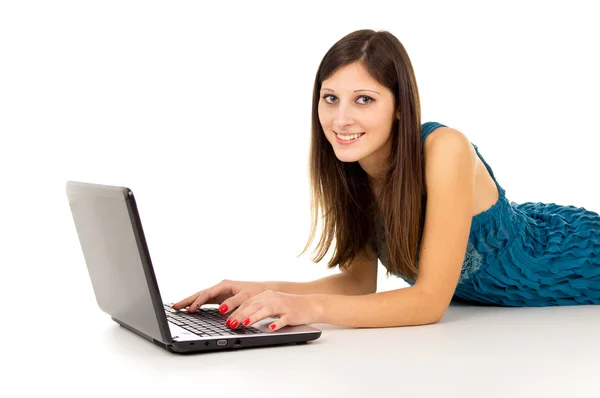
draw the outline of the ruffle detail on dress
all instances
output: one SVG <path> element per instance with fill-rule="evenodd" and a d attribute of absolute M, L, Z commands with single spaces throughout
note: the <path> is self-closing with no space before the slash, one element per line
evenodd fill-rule
<path fill-rule="evenodd" d="M 541 203 L 529 203 L 517 204 L 512 202 L 497 218 L 502 219 L 512 218 L 515 222 L 513 231 L 514 237 L 503 252 L 497 252 L 494 244 L 490 245 L 497 258 L 486 263 L 468 285 L 457 289 L 456 295 L 464 299 L 505 306 L 545 306 L 591 304 L 600 304 L 600 215 L 584 208 Z M 473 231 L 481 231 L 476 240 L 480 242 L 494 242 L 494 226 L 488 230 L 482 227 Z M 485 250 L 486 246 L 479 244 L 479 248 Z"/>
<path fill-rule="evenodd" d="M 498 189 L 499 195 L 498 201 L 489 209 L 473 217 L 467 248 L 458 284 L 454 296 L 465 300 L 485 304 L 505 306 L 542 306 L 600 304 L 600 214 L 581 207 L 559 205 L 552 203 L 529 202 L 518 204 L 507 199 L 504 190 L 498 183 L 492 170 L 479 151 L 477 146 L 473 144 L 477 154 L 489 172 Z M 372 239 L 382 264 L 387 267 L 388 254 L 386 249 L 384 232 L 380 218 L 376 234 Z M 423 139 L 442 124 L 429 122 L 423 125 L 422 135 Z"/>
<path fill-rule="evenodd" d="M 469 242 L 467 247 L 465 256 L 462 268 L 459 279 L 459 284 L 462 283 L 470 278 L 472 274 L 475 274 L 479 269 L 483 263 L 483 257 L 477 250 L 473 244 Z"/>
<path fill-rule="evenodd" d="M 484 263 L 488 264 L 494 262 L 499 256 L 509 245 L 515 236 L 514 217 L 510 216 L 511 211 L 507 211 L 510 206 L 502 191 L 500 192 L 498 200 L 491 208 L 473 217 L 471 223 L 471 229 L 469 239 L 477 251 L 482 257 Z"/>

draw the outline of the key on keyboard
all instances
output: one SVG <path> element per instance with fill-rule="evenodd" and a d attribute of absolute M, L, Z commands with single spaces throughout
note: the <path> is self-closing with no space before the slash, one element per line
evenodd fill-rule
<path fill-rule="evenodd" d="M 225 323 L 228 316 L 219 312 L 216 308 L 202 308 L 193 314 L 186 311 L 175 310 L 165 303 L 164 307 L 168 321 L 189 331 L 197 335 L 204 337 L 213 336 L 236 335 L 245 335 L 263 333 L 259 330 L 251 326 L 246 327 L 242 326 L 235 329 L 229 328 Z"/>

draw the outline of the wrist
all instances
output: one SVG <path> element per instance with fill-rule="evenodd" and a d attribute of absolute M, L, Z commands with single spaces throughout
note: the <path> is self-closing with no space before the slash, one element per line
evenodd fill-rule
<path fill-rule="evenodd" d="M 313 322 L 310 323 L 326 323 L 325 310 L 326 306 L 326 302 L 327 294 L 313 294 L 307 296 L 309 300 L 311 300 L 312 304 L 311 306 L 313 314 L 312 313 Z"/>

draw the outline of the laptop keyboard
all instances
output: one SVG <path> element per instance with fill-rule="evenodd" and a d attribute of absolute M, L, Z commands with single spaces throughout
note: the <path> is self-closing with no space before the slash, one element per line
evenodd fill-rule
<path fill-rule="evenodd" d="M 186 311 L 175 310 L 165 303 L 164 307 L 168 321 L 201 337 L 236 335 L 245 335 L 263 333 L 263 332 L 251 326 L 246 327 L 242 326 L 235 329 L 232 329 L 225 325 L 228 315 L 222 314 L 215 308 L 202 308 L 193 314 Z"/>

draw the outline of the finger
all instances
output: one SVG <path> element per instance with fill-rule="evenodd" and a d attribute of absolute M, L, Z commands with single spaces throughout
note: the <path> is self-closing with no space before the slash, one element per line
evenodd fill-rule
<path fill-rule="evenodd" d="M 172 305 L 172 308 L 177 310 L 188 306 L 193 303 L 196 299 L 203 291 L 200 291 Z"/>
<path fill-rule="evenodd" d="M 285 315 L 273 322 L 269 325 L 269 329 L 272 331 L 275 331 L 280 329 L 283 327 L 288 325 L 288 319 Z"/>
<path fill-rule="evenodd" d="M 219 312 L 225 314 L 232 311 L 243 303 L 250 298 L 250 294 L 247 292 L 241 292 L 229 298 L 222 302 L 219 308 Z"/>
<path fill-rule="evenodd" d="M 262 308 L 262 305 L 257 302 L 256 297 L 254 297 L 244 301 L 228 318 L 225 325 L 235 328 L 241 325 L 243 321 L 247 318 L 247 314 L 251 314 L 256 312 Z"/>
<path fill-rule="evenodd" d="M 240 326 L 247 327 L 256 323 L 266 318 L 274 315 L 272 308 L 268 307 L 263 307 L 256 311 L 252 313 L 250 310 L 250 306 L 247 311 L 244 312 L 243 316 L 240 316 L 241 322 Z"/>
<path fill-rule="evenodd" d="M 191 304 L 188 308 L 188 312 L 193 312 L 198 310 L 202 305 L 206 303 L 213 298 L 219 295 L 224 290 L 224 286 L 220 283 L 212 287 L 201 292 Z"/>

